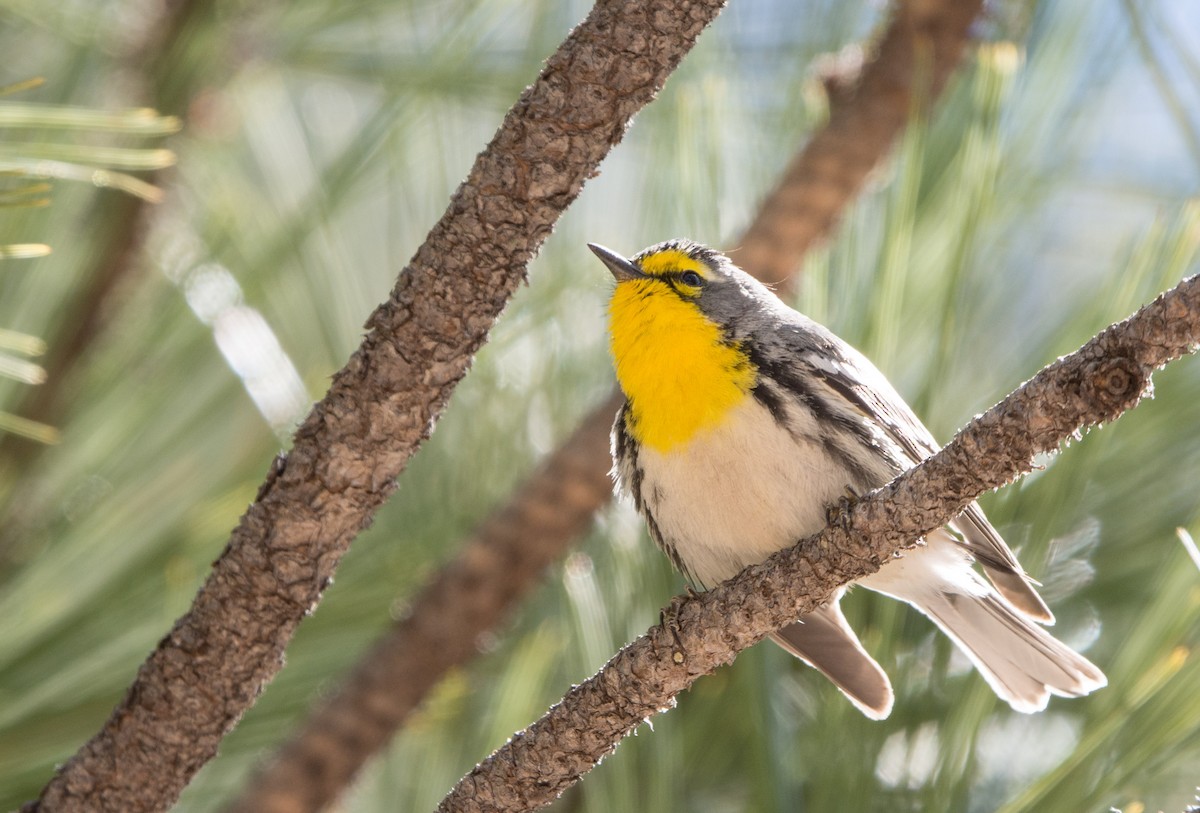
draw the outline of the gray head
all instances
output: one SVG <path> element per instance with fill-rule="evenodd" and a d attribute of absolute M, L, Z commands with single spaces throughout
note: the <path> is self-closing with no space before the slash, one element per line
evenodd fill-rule
<path fill-rule="evenodd" d="M 618 282 L 644 280 L 653 282 L 652 292 L 672 295 L 693 304 L 711 321 L 721 326 L 726 336 L 735 340 L 756 329 L 771 325 L 796 314 L 783 305 L 773 293 L 752 277 L 738 268 L 723 253 L 686 239 L 673 239 L 650 246 L 627 259 L 603 246 L 588 244 L 590 249 L 603 261 Z"/>

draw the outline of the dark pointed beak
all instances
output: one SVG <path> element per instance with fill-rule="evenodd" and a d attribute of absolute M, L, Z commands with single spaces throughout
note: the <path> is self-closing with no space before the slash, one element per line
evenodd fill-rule
<path fill-rule="evenodd" d="M 588 243 L 589 248 L 606 266 L 618 282 L 635 279 L 644 278 L 648 276 L 629 260 L 609 249 L 598 244 Z"/>

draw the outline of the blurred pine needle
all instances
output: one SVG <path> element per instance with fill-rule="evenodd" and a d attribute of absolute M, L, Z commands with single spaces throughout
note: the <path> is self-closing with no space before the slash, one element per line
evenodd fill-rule
<path fill-rule="evenodd" d="M 162 86 L 194 88 L 181 107 L 189 125 L 171 143 L 176 179 L 116 304 L 111 328 L 90 346 L 69 381 L 71 408 L 56 433 L 0 413 L 0 429 L 61 439 L 19 469 L 0 468 L 0 806 L 19 806 L 106 717 L 146 652 L 187 605 L 279 444 L 217 348 L 222 328 L 196 317 L 220 293 L 186 281 L 214 267 L 237 281 L 234 305 L 257 308 L 314 394 L 357 345 L 363 319 L 382 297 L 507 107 L 585 8 L 552 2 L 369 0 L 356 4 L 294 4 L 191 17 L 177 47 L 153 67 Z M 811 671 L 762 646 L 697 686 L 557 803 L 558 809 L 731 811 L 1006 810 L 1182 809 L 1200 764 L 1197 572 L 1173 538 L 1177 526 L 1195 529 L 1200 372 L 1193 359 L 1157 375 L 1155 399 L 1048 461 L 1044 470 L 985 500 L 985 509 L 1055 596 L 1056 630 L 1109 672 L 1110 687 L 1085 700 L 1055 701 L 1044 716 L 1013 716 L 914 612 L 858 591 L 847 600 L 852 622 L 898 686 L 897 709 L 886 723 L 869 723 Z M 796 304 L 872 354 L 940 437 L 1179 276 L 1197 272 L 1199 173 L 1154 95 L 1125 18 L 1078 0 L 1049 0 L 997 10 L 942 106 L 910 131 L 833 240 L 807 260 Z M 879 21 L 877 3 L 816 1 L 728 9 L 562 222 L 393 500 L 349 554 L 318 613 L 301 627 L 283 672 L 181 799 L 179 811 L 213 811 L 382 628 L 429 571 L 612 384 L 604 336 L 605 276 L 581 247 L 589 239 L 627 251 L 676 235 L 718 244 L 738 231 L 821 110 L 813 59 L 862 41 Z M 168 163 L 158 143 L 180 120 L 140 109 L 97 112 L 98 86 L 114 89 L 133 67 L 118 56 L 128 20 L 105 5 L 68 21 L 54 4 L 20 1 L 15 23 L 0 30 L 7 61 L 47 75 L 34 105 L 31 83 L 0 88 L 0 245 L 50 244 L 54 254 L 0 267 L 0 347 L 22 362 L 37 356 L 27 337 L 53 336 L 65 297 L 85 281 L 116 189 L 154 201 L 162 192 L 132 169 Z M 343 802 L 345 811 L 431 809 L 461 774 L 653 620 L 681 584 L 626 507 L 615 506 L 471 667 L 454 674 Z M 12 410 L 27 384 L 0 378 L 0 410 Z M 1127 131 L 1156 113 L 1152 150 Z M 1186 71 L 1165 74 L 1183 99 L 1198 91 Z M 1185 12 L 1157 0 L 1136 4 L 1160 16 Z"/>

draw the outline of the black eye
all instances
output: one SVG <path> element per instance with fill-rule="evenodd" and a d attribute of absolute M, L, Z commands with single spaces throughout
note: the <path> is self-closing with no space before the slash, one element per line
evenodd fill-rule
<path fill-rule="evenodd" d="M 692 287 L 701 287 L 703 283 L 703 279 L 696 271 L 685 271 L 680 276 L 680 281 L 685 285 Z"/>

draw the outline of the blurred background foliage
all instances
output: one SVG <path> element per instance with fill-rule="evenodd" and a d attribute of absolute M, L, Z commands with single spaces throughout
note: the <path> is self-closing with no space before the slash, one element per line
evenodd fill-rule
<path fill-rule="evenodd" d="M 103 722 L 140 662 L 190 600 L 294 423 L 358 344 L 365 315 L 383 298 L 502 115 L 588 5 L 537 0 L 366 0 L 362 3 L 108 0 L 0 0 L 0 87 L 43 76 L 45 84 L 0 96 L 0 245 L 52 245 L 48 257 L 0 257 L 0 329 L 50 353 L 85 313 L 101 325 L 46 385 L 0 375 L 0 411 L 20 416 L 34 386 L 56 387 L 55 446 L 0 437 L 0 806 L 19 805 Z M 1200 575 L 1175 535 L 1179 525 L 1198 533 L 1200 365 L 1187 359 L 1156 376 L 1155 398 L 984 502 L 1058 613 L 1057 633 L 1108 671 L 1108 689 L 1031 717 L 1010 713 L 922 617 L 861 590 L 847 601 L 853 622 L 898 687 L 897 708 L 885 723 L 865 721 L 825 681 L 770 646 L 757 647 L 683 696 L 678 709 L 651 722 L 555 806 L 562 810 L 826 811 L 905 810 L 1180 810 L 1193 795 L 1200 755 Z M 808 258 L 795 303 L 873 356 L 942 439 L 1037 370 L 1197 267 L 1200 238 L 1200 12 L 1172 0 L 1010 0 L 988 4 L 975 49 L 932 120 L 913 126 L 831 243 Z M 300 628 L 284 671 L 182 798 L 179 810 L 213 811 L 404 606 L 407 597 L 611 385 L 602 314 L 609 281 L 582 244 L 591 239 L 627 252 L 674 235 L 727 246 L 825 108 L 815 66 L 852 51 L 882 23 L 878 2 L 739 0 L 715 24 L 563 220 L 393 499 L 350 552 L 317 614 Z M 472 665 L 449 676 L 403 734 L 342 801 L 344 811 L 431 809 L 460 775 L 646 627 L 682 583 L 650 544 L 628 505 L 614 506 Z M 170 148 L 179 161 L 167 174 L 137 176 L 166 191 L 153 210 L 122 192 L 31 169 L 50 143 L 71 145 L 52 157 L 95 168 L 125 150 Z M 170 139 L 96 127 L 80 107 L 112 115 L 149 106 L 184 123 Z M 43 118 L 13 126 L 14 110 L 52 105 L 75 109 L 77 128 Z M 11 205 L 13 190 L 47 182 L 34 193 L 50 206 Z M 102 290 L 92 283 L 115 256 L 120 274 Z M 145 242 L 121 263 L 120 242 L 136 231 Z"/>

